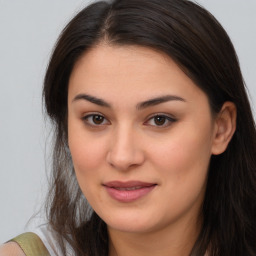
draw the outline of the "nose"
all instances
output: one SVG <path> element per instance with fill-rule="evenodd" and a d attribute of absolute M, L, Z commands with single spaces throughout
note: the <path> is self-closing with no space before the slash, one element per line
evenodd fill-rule
<path fill-rule="evenodd" d="M 107 155 L 107 162 L 113 167 L 120 171 L 124 171 L 128 170 L 133 167 L 140 166 L 144 162 L 145 158 L 144 153 L 140 144 L 139 138 L 138 134 L 130 129 L 124 128 L 119 128 L 112 136 L 111 141 Z"/>

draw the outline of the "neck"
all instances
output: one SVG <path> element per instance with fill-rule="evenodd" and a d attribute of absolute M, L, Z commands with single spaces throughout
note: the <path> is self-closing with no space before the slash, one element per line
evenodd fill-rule
<path fill-rule="evenodd" d="M 188 256 L 190 253 L 197 238 L 199 234 L 201 225 L 198 225 L 198 221 L 190 219 L 182 223 L 182 227 L 180 222 L 174 225 L 166 227 L 163 229 L 152 232 L 140 232 L 142 233 L 124 232 L 109 228 L 108 229 L 110 241 L 109 248 L 109 256 L 153 256 L 157 255 L 166 256 Z"/>

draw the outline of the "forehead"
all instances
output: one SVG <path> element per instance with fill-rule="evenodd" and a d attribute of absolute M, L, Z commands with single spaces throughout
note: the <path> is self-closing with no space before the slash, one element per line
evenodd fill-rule
<path fill-rule="evenodd" d="M 80 93 L 86 93 L 99 95 L 105 95 L 110 102 L 117 96 L 124 99 L 130 96 L 143 99 L 168 93 L 190 97 L 193 97 L 204 94 L 199 87 L 195 85 L 193 81 L 188 77 L 184 73 L 176 64 L 172 59 L 163 53 L 154 50 L 150 48 L 138 46 L 116 46 L 100 44 L 85 53 L 76 63 L 70 77 L 69 86 L 69 97 L 73 96 Z"/>
<path fill-rule="evenodd" d="M 154 50 L 150 48 L 139 46 L 119 46 L 113 45 L 101 44 L 94 47 L 84 54 L 77 62 L 74 67 L 71 77 L 80 70 L 83 69 L 84 71 L 89 70 L 102 75 L 105 76 L 116 74 L 116 76 L 124 75 L 126 76 L 132 74 L 134 78 L 135 75 L 147 73 L 149 76 L 153 70 L 153 74 L 154 73 L 162 71 L 163 73 L 166 69 L 166 65 L 170 65 L 172 61 L 169 57 L 162 53 Z"/>

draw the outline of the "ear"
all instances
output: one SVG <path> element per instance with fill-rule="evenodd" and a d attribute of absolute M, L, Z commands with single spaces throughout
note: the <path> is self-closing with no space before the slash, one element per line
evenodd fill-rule
<path fill-rule="evenodd" d="M 235 104 L 231 102 L 225 102 L 222 107 L 221 111 L 218 114 L 214 122 L 215 122 L 215 126 L 213 142 L 212 147 L 212 154 L 214 155 L 218 155 L 224 152 L 232 138 L 233 135 L 236 129 L 236 123 L 237 113 Z"/>

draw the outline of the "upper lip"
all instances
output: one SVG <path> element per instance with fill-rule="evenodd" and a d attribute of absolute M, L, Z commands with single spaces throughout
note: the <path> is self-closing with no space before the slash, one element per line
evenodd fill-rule
<path fill-rule="evenodd" d="M 107 182 L 102 185 L 112 188 L 124 188 L 141 187 L 147 187 L 152 186 L 157 184 L 153 183 L 152 183 L 140 181 L 124 181 L 126 182 L 120 181 L 109 181 L 111 182 Z"/>

